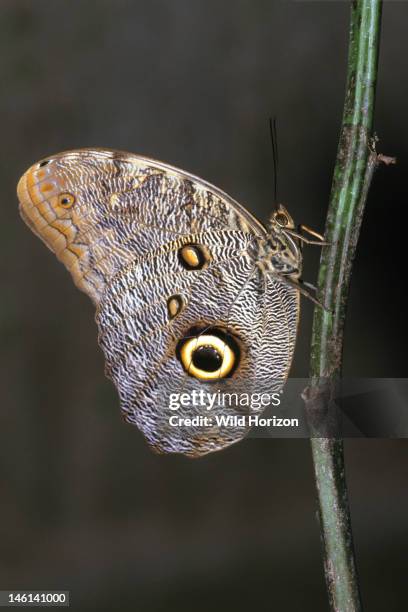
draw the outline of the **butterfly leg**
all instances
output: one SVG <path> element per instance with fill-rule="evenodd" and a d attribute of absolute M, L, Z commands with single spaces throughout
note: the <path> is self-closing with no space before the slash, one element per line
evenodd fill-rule
<path fill-rule="evenodd" d="M 304 287 L 306 287 L 310 289 L 316 293 L 318 289 L 317 288 L 316 286 L 311 283 L 310 283 L 306 281 L 301 281 Z"/>
<path fill-rule="evenodd" d="M 319 233 L 305 225 L 301 224 L 299 227 L 300 231 L 298 232 L 295 230 L 290 229 L 286 229 L 286 232 L 293 236 L 297 238 L 304 243 L 311 245 L 325 246 L 329 246 L 330 244 L 329 242 L 325 241 L 324 237 Z M 318 239 L 316 240 L 312 240 L 300 232 L 303 231 L 312 236 Z"/>
<path fill-rule="evenodd" d="M 301 228 L 299 229 L 307 233 L 312 236 L 316 237 L 320 243 L 325 242 L 324 236 L 319 233 L 316 231 L 303 224 L 302 223 L 299 227 Z"/>

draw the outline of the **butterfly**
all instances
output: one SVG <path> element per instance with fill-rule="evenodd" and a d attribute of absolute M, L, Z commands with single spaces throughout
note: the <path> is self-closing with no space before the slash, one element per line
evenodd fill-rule
<path fill-rule="evenodd" d="M 221 449 L 243 438 L 250 427 L 228 427 L 213 419 L 218 415 L 250 414 L 260 409 L 220 403 L 212 410 L 212 422 L 204 425 L 194 417 L 202 413 L 202 406 L 181 401 L 178 412 L 180 426 L 175 427 L 169 423 L 169 396 L 221 390 L 230 394 L 235 390 L 281 390 L 287 378 L 294 351 L 299 315 L 299 294 L 304 293 L 314 299 L 301 281 L 303 242 L 325 244 L 322 237 L 308 228 L 302 227 L 313 239 L 296 230 L 293 220 L 283 205 L 278 205 L 265 226 L 228 195 L 200 178 L 164 163 L 129 153 L 98 149 L 79 149 L 54 155 L 31 166 L 18 182 L 19 210 L 24 221 L 68 269 L 77 287 L 86 293 L 95 304 L 99 343 L 104 353 L 106 374 L 115 384 L 125 420 L 138 426 L 154 450 L 164 453 L 180 453 L 194 457 Z"/>

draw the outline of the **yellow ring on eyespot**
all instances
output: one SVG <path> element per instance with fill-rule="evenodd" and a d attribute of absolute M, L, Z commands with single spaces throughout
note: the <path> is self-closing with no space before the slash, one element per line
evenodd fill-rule
<path fill-rule="evenodd" d="M 72 207 L 76 200 L 74 195 L 73 195 L 69 193 L 63 193 L 58 196 L 58 204 L 63 208 L 68 209 Z"/>
<path fill-rule="evenodd" d="M 180 351 L 180 357 L 183 365 L 189 374 L 199 379 L 208 380 L 214 380 L 226 377 L 231 371 L 235 364 L 236 357 L 232 349 L 221 339 L 217 336 L 211 335 L 203 335 L 193 338 L 191 338 L 184 343 Z M 193 354 L 200 346 L 209 346 L 215 349 L 222 358 L 222 363 L 219 369 L 212 371 L 206 371 L 196 367 L 193 362 Z"/>

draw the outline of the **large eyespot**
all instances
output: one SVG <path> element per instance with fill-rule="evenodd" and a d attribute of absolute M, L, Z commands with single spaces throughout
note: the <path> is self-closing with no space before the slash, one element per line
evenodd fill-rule
<path fill-rule="evenodd" d="M 192 334 L 187 334 L 178 345 L 177 351 L 177 355 L 184 369 L 189 375 L 201 380 L 208 381 L 218 380 L 230 376 L 236 368 L 238 364 L 240 355 L 240 349 L 236 340 L 230 335 L 217 328 L 208 329 L 204 328 L 201 332 L 198 330 L 191 330 Z"/>
<path fill-rule="evenodd" d="M 185 245 L 179 249 L 178 254 L 179 260 L 183 267 L 188 270 L 201 270 L 207 265 L 211 258 L 208 250 L 205 246 L 198 244 L 191 244 L 193 243 Z"/>
<path fill-rule="evenodd" d="M 59 195 L 58 199 L 58 203 L 62 208 L 66 208 L 67 209 L 72 207 L 75 202 L 75 196 L 69 193 L 63 193 Z"/>

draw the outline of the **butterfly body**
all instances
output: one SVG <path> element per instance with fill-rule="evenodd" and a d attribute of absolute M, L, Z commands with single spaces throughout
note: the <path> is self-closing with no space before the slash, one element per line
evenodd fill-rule
<path fill-rule="evenodd" d="M 211 409 L 212 424 L 174 427 L 169 422 L 168 397 L 173 394 L 223 391 L 280 390 L 288 374 L 295 343 L 299 311 L 299 293 L 294 285 L 300 277 L 302 258 L 292 219 L 281 205 L 272 216 L 268 229 L 255 219 L 247 210 L 217 188 L 194 176 L 160 162 L 130 154 L 107 150 L 85 149 L 58 154 L 33 166 L 21 177 L 18 189 L 22 218 L 68 268 L 77 286 L 95 302 L 99 342 L 105 355 L 106 373 L 117 387 L 126 420 L 137 425 L 158 452 L 174 452 L 197 456 L 225 447 L 246 435 L 250 427 L 226 427 L 218 422 L 216 416 L 247 415 L 257 411 L 248 407 L 217 405 Z M 204 413 L 202 405 L 179 406 L 178 416 L 191 419 Z"/>

